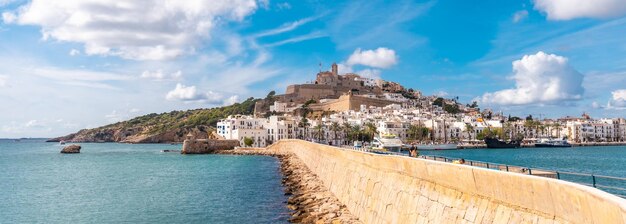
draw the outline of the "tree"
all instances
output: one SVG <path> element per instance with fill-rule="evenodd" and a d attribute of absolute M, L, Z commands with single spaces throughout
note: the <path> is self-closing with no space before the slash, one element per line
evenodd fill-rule
<path fill-rule="evenodd" d="M 468 106 L 471 108 L 477 108 L 478 106 L 477 101 L 473 101 L 471 105 Z"/>
<path fill-rule="evenodd" d="M 376 126 L 374 123 L 366 123 L 364 127 L 365 128 L 364 133 L 369 139 L 368 139 L 369 141 L 373 140 L 374 136 L 379 133 L 378 132 Z"/>
<path fill-rule="evenodd" d="M 334 135 L 333 136 L 333 141 L 336 142 L 337 138 L 337 132 L 341 131 L 341 127 L 338 122 L 332 122 L 330 126 L 330 131 L 332 131 Z"/>
<path fill-rule="evenodd" d="M 305 139 L 307 134 L 307 127 L 310 126 L 310 123 L 309 123 L 307 118 L 306 117 L 302 117 L 298 125 L 301 128 L 303 128 L 303 134 L 301 131 L 300 137 L 301 139 Z"/>
<path fill-rule="evenodd" d="M 269 101 L 273 100 L 276 93 L 273 89 L 272 91 L 269 92 L 266 97 L 265 100 Z"/>
<path fill-rule="evenodd" d="M 447 113 L 456 114 L 460 112 L 460 110 L 457 104 L 445 104 L 443 108 Z"/>
<path fill-rule="evenodd" d="M 483 140 L 487 137 L 495 137 L 503 135 L 501 129 L 497 128 L 488 129 L 490 128 L 487 129 L 483 129 L 480 133 L 477 134 L 476 138 L 479 140 Z"/>
<path fill-rule="evenodd" d="M 417 137 L 419 133 L 419 127 L 416 125 L 410 124 L 407 130 L 408 138 L 408 139 L 413 140 L 417 140 Z"/>
<path fill-rule="evenodd" d="M 323 124 L 320 123 L 314 127 L 314 133 L 317 140 L 323 140 L 324 138 L 324 128 Z"/>
<path fill-rule="evenodd" d="M 470 123 L 466 123 L 465 126 L 465 130 L 467 134 L 468 132 L 468 136 L 471 141 L 472 138 L 472 133 L 474 133 L 474 128 Z"/>
<path fill-rule="evenodd" d="M 346 141 L 352 141 L 351 135 L 352 127 L 348 122 L 344 122 L 341 128 L 344 134 L 344 138 Z M 346 142 L 346 143 L 347 144 L 349 142 Z"/>
<path fill-rule="evenodd" d="M 557 138 L 558 138 L 562 137 L 560 136 L 561 124 L 557 122 L 556 121 L 553 125 L 554 129 L 555 128 L 557 132 Z"/>
<path fill-rule="evenodd" d="M 440 97 L 439 97 L 435 99 L 432 104 L 433 105 L 439 106 L 443 107 L 444 103 L 444 99 Z"/>
<path fill-rule="evenodd" d="M 362 130 L 361 126 L 357 125 L 353 125 L 351 128 L 350 134 L 351 138 L 353 141 L 358 140 L 362 140 Z"/>
<path fill-rule="evenodd" d="M 245 137 L 244 138 L 244 145 L 248 147 L 251 147 L 253 145 L 254 141 L 254 139 L 253 138 Z"/>

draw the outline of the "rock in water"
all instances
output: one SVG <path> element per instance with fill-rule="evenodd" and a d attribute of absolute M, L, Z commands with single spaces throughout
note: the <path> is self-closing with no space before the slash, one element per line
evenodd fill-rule
<path fill-rule="evenodd" d="M 64 147 L 61 152 L 62 153 L 80 153 L 81 146 L 79 145 L 70 145 L 65 147 Z"/>

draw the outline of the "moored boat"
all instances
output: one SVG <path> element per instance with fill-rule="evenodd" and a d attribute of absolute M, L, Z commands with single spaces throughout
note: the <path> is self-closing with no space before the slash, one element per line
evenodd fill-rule
<path fill-rule="evenodd" d="M 513 140 L 506 142 L 493 137 L 485 137 L 485 139 L 484 140 L 487 146 L 487 148 L 517 148 L 521 147 L 521 140 Z"/>
<path fill-rule="evenodd" d="M 562 140 L 554 139 L 548 138 L 550 139 L 540 139 L 536 144 L 535 142 L 535 147 L 572 147 L 572 145 L 567 142 L 568 141 L 564 139 Z"/>
<path fill-rule="evenodd" d="M 391 151 L 400 152 L 401 149 L 403 145 L 403 143 L 397 136 L 390 134 L 383 134 L 375 138 L 372 142 L 373 149 L 377 149 L 387 151 Z"/>

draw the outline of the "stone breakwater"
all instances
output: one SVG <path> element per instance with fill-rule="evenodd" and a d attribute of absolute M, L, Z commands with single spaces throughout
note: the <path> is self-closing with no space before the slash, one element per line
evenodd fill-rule
<path fill-rule="evenodd" d="M 579 223 L 583 224 L 626 223 L 626 200 L 597 189 L 565 181 L 450 163 L 390 155 L 382 155 L 350 150 L 298 140 L 282 140 L 268 147 L 272 150 L 283 150 L 292 152 L 343 205 L 363 223 Z"/>
<path fill-rule="evenodd" d="M 292 212 L 289 222 L 300 223 L 360 223 L 358 219 L 350 213 L 346 207 L 326 188 L 316 175 L 311 172 L 304 163 L 295 156 L 290 151 L 282 150 L 259 148 L 238 148 L 233 150 L 223 150 L 215 151 L 216 154 L 243 155 L 256 155 L 273 156 L 279 159 L 283 176 L 282 183 L 285 187 L 285 195 L 289 195 L 287 206 Z"/>

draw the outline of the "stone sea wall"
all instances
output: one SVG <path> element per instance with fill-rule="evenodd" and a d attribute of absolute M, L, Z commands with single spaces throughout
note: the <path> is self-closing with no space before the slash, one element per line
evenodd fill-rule
<path fill-rule="evenodd" d="M 236 147 L 240 144 L 238 140 L 228 140 L 206 139 L 188 139 L 183 142 L 181 153 L 184 154 L 203 154 L 212 153 L 217 150 L 228 150 L 232 149 Z"/>
<path fill-rule="evenodd" d="M 270 149 L 290 151 L 302 161 L 354 216 L 365 223 L 626 223 L 626 200 L 593 188 L 559 180 L 440 162 L 399 156 L 380 155 L 354 151 L 298 140 L 282 140 L 270 146 Z"/>

